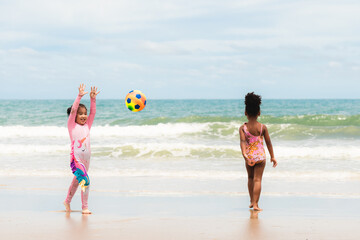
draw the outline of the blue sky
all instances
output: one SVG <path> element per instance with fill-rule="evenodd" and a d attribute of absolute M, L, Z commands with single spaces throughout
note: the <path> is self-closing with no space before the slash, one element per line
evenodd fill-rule
<path fill-rule="evenodd" d="M 242 98 L 248 91 L 254 91 L 266 98 L 359 98 L 360 76 L 360 2 L 323 0 L 314 1 L 266 0 L 191 0 L 80 0 L 76 1 L 62 0 L 47 1 L 43 0 L 0 0 L 0 99 L 72 99 L 77 93 L 77 88 L 80 83 L 97 86 L 102 90 L 98 97 L 122 99 L 132 89 L 140 89 L 150 98 L 156 99 L 169 98 L 175 99 L 190 98 Z"/>

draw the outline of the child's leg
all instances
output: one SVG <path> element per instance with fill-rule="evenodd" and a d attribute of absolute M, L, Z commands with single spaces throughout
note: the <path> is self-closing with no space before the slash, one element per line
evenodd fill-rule
<path fill-rule="evenodd" d="M 83 210 L 87 210 L 88 208 L 88 202 L 89 190 L 90 186 L 88 186 L 85 191 L 86 192 L 81 191 L 82 208 Z"/>
<path fill-rule="evenodd" d="M 254 166 L 254 170 L 253 191 L 253 206 L 254 210 L 262 211 L 260 210 L 263 210 L 258 207 L 258 202 L 260 197 L 261 189 L 261 183 L 264 170 L 266 163 L 267 162 L 263 161 L 262 162 L 257 164 Z"/>
<path fill-rule="evenodd" d="M 78 187 L 78 185 L 79 185 L 77 180 L 76 177 L 74 177 L 70 186 L 68 192 L 66 199 L 64 203 L 65 207 L 66 207 L 66 211 L 70 211 L 70 203 Z"/>
<path fill-rule="evenodd" d="M 247 169 L 248 177 L 248 188 L 250 199 L 250 206 L 248 207 L 252 208 L 253 206 L 253 195 L 254 183 L 253 179 L 254 181 L 254 166 L 249 166 L 249 165 L 245 163 L 246 169 Z"/>
<path fill-rule="evenodd" d="M 81 191 L 81 195 L 82 205 L 83 214 L 91 214 L 91 211 L 88 210 L 88 199 L 90 187 L 90 186 L 91 185 L 87 186 L 85 192 Z M 89 167 L 90 160 L 85 160 L 81 162 L 85 165 L 86 168 L 86 171 L 88 171 Z"/>

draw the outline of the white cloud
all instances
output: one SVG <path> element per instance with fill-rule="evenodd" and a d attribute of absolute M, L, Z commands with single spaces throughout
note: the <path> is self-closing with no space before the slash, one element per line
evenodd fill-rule
<path fill-rule="evenodd" d="M 240 28 L 228 28 L 224 30 L 224 34 L 230 35 L 234 35 L 246 37 L 268 37 L 275 36 L 280 34 L 279 30 L 274 28 L 258 28 L 242 27 Z"/>
<path fill-rule="evenodd" d="M 338 68 L 342 66 L 342 63 L 335 61 L 331 61 L 327 64 L 331 67 L 334 68 Z"/>
<path fill-rule="evenodd" d="M 113 83 L 119 88 L 139 84 L 149 89 L 159 86 L 163 88 L 184 89 L 191 85 L 202 89 L 207 85 L 214 88 L 224 82 L 221 88 L 232 88 L 242 82 L 245 86 L 251 81 L 254 87 L 258 83 L 264 83 L 275 96 L 280 92 L 272 84 L 292 81 L 291 88 L 295 91 L 317 79 L 321 81 L 332 81 L 334 86 L 346 75 L 346 79 L 357 84 L 359 65 L 358 56 L 360 52 L 360 4 L 356 1 L 334 1 L 330 0 L 310 1 L 264 0 L 196 0 L 131 0 L 81 0 L 77 1 L 63 0 L 46 1 L 42 0 L 2 0 L 0 4 L 0 83 L 7 83 L 8 97 L 16 94 L 16 84 L 28 84 L 29 89 L 40 81 L 44 88 L 54 84 L 66 86 L 83 79 L 95 82 L 101 79 L 102 85 L 113 89 Z M 337 71 L 326 71 L 334 67 Z M 187 96 L 191 96 L 192 92 L 186 92 Z"/>
<path fill-rule="evenodd" d="M 138 64 L 126 62 L 113 62 L 112 64 L 111 62 L 111 66 L 112 66 L 114 71 L 120 71 L 124 69 L 136 70 L 139 71 L 144 70 L 144 67 Z"/>
<path fill-rule="evenodd" d="M 279 36 L 275 37 L 269 38 L 262 38 L 238 40 L 214 40 L 204 39 L 182 40 L 168 41 L 160 42 L 148 41 L 140 42 L 139 45 L 140 49 L 144 49 L 146 51 L 154 54 L 175 55 L 202 53 L 206 54 L 213 53 L 233 53 L 246 51 L 252 49 L 279 49 L 281 52 L 281 48 L 292 48 L 305 47 L 311 49 L 325 48 L 329 46 L 336 46 L 336 44 L 343 44 L 346 42 L 360 42 L 360 38 L 326 37 L 308 37 L 286 38 Z"/>
<path fill-rule="evenodd" d="M 26 1 L 28 0 L 12 0 L 0 5 L 0 22 L 4 23 L 10 21 L 13 28 L 22 28 L 29 25 L 33 29 L 52 28 L 68 28 L 75 29 L 80 28 L 92 32 L 106 32 L 111 33 L 128 30 L 156 21 L 190 17 L 204 14 L 207 10 L 207 1 L 201 1 L 195 2 L 184 0 L 173 1 L 169 0 L 146 1 L 140 0 L 108 0 L 104 1 L 94 0 L 79 0 L 75 1 L 65 0 L 56 0 L 52 1 L 40 0 Z"/>

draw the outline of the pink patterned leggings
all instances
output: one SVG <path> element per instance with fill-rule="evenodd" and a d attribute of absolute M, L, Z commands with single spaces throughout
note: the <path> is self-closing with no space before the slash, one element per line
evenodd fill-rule
<path fill-rule="evenodd" d="M 74 177 L 70 186 L 68 192 L 65 202 L 69 204 L 70 204 L 71 201 L 78 188 L 79 184 L 75 176 Z M 82 205 L 82 209 L 88 209 L 88 201 L 89 191 L 90 185 L 86 188 L 85 192 L 81 191 L 81 197 Z M 86 169 L 88 172 L 90 160 L 81 160 L 81 162 L 85 165 Z"/>

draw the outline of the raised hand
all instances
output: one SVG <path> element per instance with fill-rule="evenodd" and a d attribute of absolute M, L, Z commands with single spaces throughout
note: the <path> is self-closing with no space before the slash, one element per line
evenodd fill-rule
<path fill-rule="evenodd" d="M 79 88 L 78 88 L 79 90 L 79 94 L 81 97 L 88 93 L 89 92 L 85 92 L 85 85 L 84 84 L 80 84 Z"/>
<path fill-rule="evenodd" d="M 91 87 L 90 98 L 96 98 L 97 94 L 101 91 L 97 91 L 97 87 L 93 86 L 95 87 Z"/>

